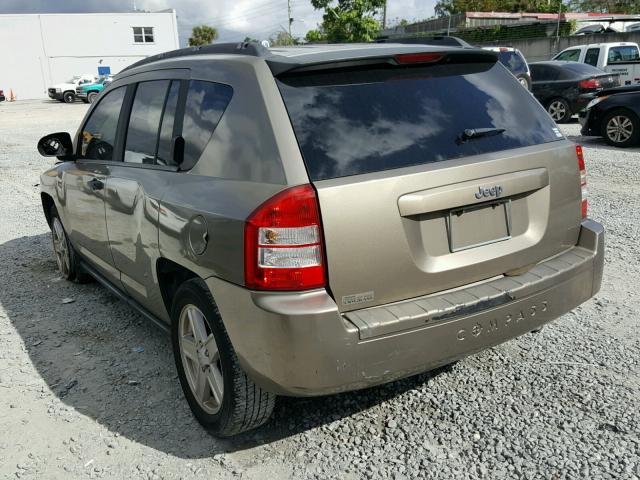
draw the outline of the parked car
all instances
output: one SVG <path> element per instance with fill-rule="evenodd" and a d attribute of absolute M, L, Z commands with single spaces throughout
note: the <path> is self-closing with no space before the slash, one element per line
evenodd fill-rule
<path fill-rule="evenodd" d="M 584 111 L 580 113 L 579 119 L 582 126 L 581 134 L 587 136 L 602 136 L 611 145 L 619 147 L 640 146 L 640 85 L 636 85 L 604 90 L 597 93 L 595 98 L 589 103 Z"/>
<path fill-rule="evenodd" d="M 619 85 L 618 75 L 608 74 L 597 68 L 590 65 L 575 62 L 555 61 L 530 63 L 532 79 L 532 91 L 534 95 L 557 123 L 567 122 L 575 114 L 585 107 L 594 96 L 597 91 Z"/>
<path fill-rule="evenodd" d="M 53 85 L 47 89 L 48 96 L 52 99 L 67 103 L 73 103 L 76 98 L 76 88 L 80 85 L 90 84 L 96 81 L 95 75 L 85 74 L 83 75 L 75 76 L 63 83 Z"/>
<path fill-rule="evenodd" d="M 577 30 L 573 35 L 589 35 L 594 34 L 615 33 L 619 33 L 619 31 L 610 25 L 607 26 L 597 23 L 585 26 Z"/>
<path fill-rule="evenodd" d="M 214 434 L 228 436 L 256 427 L 269 419 L 276 395 L 314 396 L 364 388 L 432 369 L 536 329 L 590 298 L 600 289 L 605 234 L 601 225 L 587 218 L 586 173 L 581 148 L 565 138 L 541 106 L 499 65 L 496 53 L 478 49 L 393 44 L 327 45 L 268 49 L 252 43 L 213 45 L 155 55 L 125 69 L 90 107 L 73 142 L 69 133 L 53 133 L 39 140 L 38 151 L 61 161 L 41 176 L 42 209 L 52 230 L 54 253 L 62 276 L 83 281 L 88 273 L 170 334 L 179 379 L 194 416 Z"/>
<path fill-rule="evenodd" d="M 98 78 L 95 82 L 78 86 L 76 89 L 76 97 L 80 99 L 85 103 L 92 103 L 101 91 L 107 86 L 111 83 L 113 77 L 110 75 L 105 75 Z"/>
<path fill-rule="evenodd" d="M 564 50 L 555 56 L 552 60 L 565 61 L 572 61 L 589 64 L 598 68 L 606 72 L 619 75 L 621 85 L 625 85 L 640 84 L 640 50 L 637 43 L 629 42 L 613 42 L 609 43 L 604 43 L 575 46 Z"/>
<path fill-rule="evenodd" d="M 6 97 L 5 98 L 4 92 L 1 88 L 0 91 L 0 101 L 5 101 Z"/>
<path fill-rule="evenodd" d="M 518 80 L 523 86 L 529 90 L 531 90 L 531 75 L 529 67 L 523 55 L 518 49 L 510 47 L 483 47 L 484 49 L 492 51 L 498 52 L 499 60 Z"/>

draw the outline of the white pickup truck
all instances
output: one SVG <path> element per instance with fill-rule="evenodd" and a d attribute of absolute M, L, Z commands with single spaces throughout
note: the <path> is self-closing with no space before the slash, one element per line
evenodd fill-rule
<path fill-rule="evenodd" d="M 74 102 L 76 98 L 76 88 L 81 85 L 93 83 L 96 79 L 96 76 L 89 74 L 85 74 L 72 77 L 66 82 L 50 86 L 47 90 L 48 95 L 50 98 L 68 103 Z"/>
<path fill-rule="evenodd" d="M 619 75 L 621 85 L 633 85 L 640 84 L 640 50 L 637 43 L 627 42 L 613 42 L 611 43 L 604 43 L 573 46 L 562 51 L 552 58 L 552 60 L 569 61 L 573 61 L 590 64 L 607 72 Z"/>

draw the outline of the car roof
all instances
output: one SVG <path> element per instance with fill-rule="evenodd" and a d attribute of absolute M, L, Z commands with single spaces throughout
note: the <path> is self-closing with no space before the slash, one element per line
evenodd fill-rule
<path fill-rule="evenodd" d="M 572 46 L 565 49 L 563 51 L 575 49 L 595 48 L 596 47 L 608 46 L 612 47 L 619 46 L 639 46 L 634 42 L 603 42 L 599 43 L 596 43 L 577 45 Z"/>
<path fill-rule="evenodd" d="M 481 49 L 465 47 L 416 44 L 388 43 L 322 44 L 311 44 L 288 47 L 277 47 L 269 48 L 254 42 L 215 44 L 199 47 L 190 47 L 163 53 L 149 57 L 139 61 L 124 69 L 123 72 L 135 68 L 174 58 L 213 58 L 220 56 L 237 55 L 259 57 L 265 60 L 273 71 L 277 73 L 301 66 L 307 65 L 368 58 L 391 56 L 404 53 L 455 52 L 466 52 L 487 56 L 487 52 Z"/>

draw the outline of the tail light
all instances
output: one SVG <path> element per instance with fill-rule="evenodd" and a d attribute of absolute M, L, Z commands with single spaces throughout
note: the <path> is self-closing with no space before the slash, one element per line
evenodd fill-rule
<path fill-rule="evenodd" d="M 307 184 L 282 191 L 259 206 L 248 218 L 245 225 L 245 283 L 248 288 L 259 290 L 302 290 L 323 287 L 326 283 L 321 225 L 318 203 L 315 191 L 312 186 Z"/>
<path fill-rule="evenodd" d="M 395 56 L 395 59 L 398 64 L 431 63 L 436 62 L 443 58 L 443 54 L 439 53 L 410 53 L 406 54 L 400 54 Z"/>
<path fill-rule="evenodd" d="M 586 79 L 588 80 L 583 80 L 579 82 L 579 88 L 584 89 L 596 89 L 601 87 L 601 82 L 597 79 Z"/>
<path fill-rule="evenodd" d="M 584 160 L 583 151 L 581 145 L 576 145 L 576 152 L 580 174 L 581 198 L 581 214 L 582 218 L 587 218 L 587 198 L 588 190 L 587 192 L 586 169 Z"/>

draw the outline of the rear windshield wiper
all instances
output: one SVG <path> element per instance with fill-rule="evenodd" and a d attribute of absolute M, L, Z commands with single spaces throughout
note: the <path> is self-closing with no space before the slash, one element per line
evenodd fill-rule
<path fill-rule="evenodd" d="M 502 128 L 476 128 L 474 129 L 466 129 L 458 136 L 457 143 L 463 143 L 467 141 L 478 138 L 486 137 L 498 135 L 506 131 Z"/>

